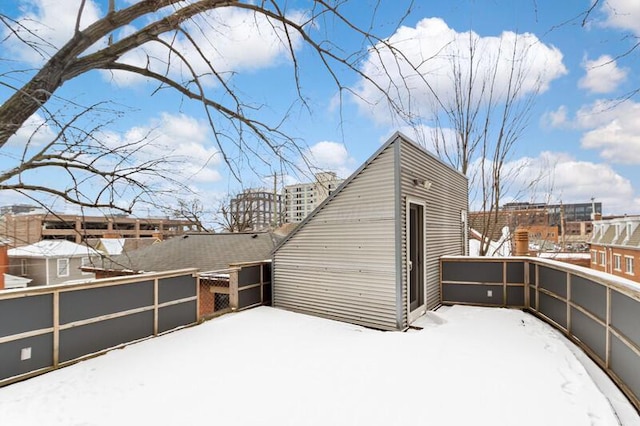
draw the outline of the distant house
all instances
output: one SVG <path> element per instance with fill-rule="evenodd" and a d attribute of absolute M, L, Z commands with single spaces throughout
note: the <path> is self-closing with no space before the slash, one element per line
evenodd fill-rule
<path fill-rule="evenodd" d="M 640 283 L 640 271 L 638 271 L 638 265 L 640 261 L 640 216 L 627 216 L 625 217 L 593 221 L 593 233 L 590 240 L 591 268 L 636 281 Z"/>
<path fill-rule="evenodd" d="M 398 132 L 345 181 L 294 230 L 284 240 L 273 254 L 273 306 L 386 330 L 404 329 L 423 312 L 440 304 L 440 277 L 439 258 L 444 255 L 464 255 L 467 251 L 467 216 L 468 194 L 466 177 L 440 161 L 434 156 Z"/>
<path fill-rule="evenodd" d="M 117 256 L 102 259 L 101 263 L 85 269 L 94 272 L 99 277 L 145 272 L 157 272 L 188 268 L 199 268 L 202 272 L 226 269 L 233 263 L 252 262 L 270 259 L 271 253 L 276 245 L 282 238 L 271 232 L 253 232 L 243 233 L 188 234 L 174 238 Z"/>
<path fill-rule="evenodd" d="M 71 281 L 90 280 L 95 278 L 93 273 L 81 271 L 81 267 L 90 264 L 90 257 L 99 256 L 98 252 L 87 246 L 78 244 L 65 240 L 43 240 L 30 245 L 8 250 L 9 264 L 9 273 L 15 276 L 32 279 L 30 286 L 59 284 Z"/>
<path fill-rule="evenodd" d="M 161 242 L 161 239 L 151 237 L 149 238 L 91 238 L 86 240 L 87 244 L 103 254 L 110 256 L 115 256 L 123 254 L 123 252 L 128 252 L 139 249 Z"/>

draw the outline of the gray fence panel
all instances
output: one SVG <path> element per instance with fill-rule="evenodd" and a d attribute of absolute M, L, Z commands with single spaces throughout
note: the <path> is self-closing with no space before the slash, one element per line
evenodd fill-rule
<path fill-rule="evenodd" d="M 192 301 L 164 307 L 159 309 L 158 326 L 158 330 L 160 333 L 182 326 L 192 324 L 197 322 L 197 301 Z"/>
<path fill-rule="evenodd" d="M 590 348 L 603 362 L 606 358 L 606 328 L 575 308 L 571 308 L 571 333 Z"/>
<path fill-rule="evenodd" d="M 154 296 L 153 281 L 143 281 L 143 282 L 113 286 L 93 288 L 60 293 L 60 325 L 76 321 L 97 317 L 104 315 L 152 305 L 154 304 Z"/>
<path fill-rule="evenodd" d="M 261 275 L 260 277 L 262 265 L 254 265 L 256 266 L 242 267 L 238 274 L 238 288 L 242 287 L 255 284 L 260 284 Z"/>
<path fill-rule="evenodd" d="M 611 335 L 610 367 L 616 375 L 622 379 L 624 383 L 628 386 L 637 398 L 640 398 L 640 367 L 640 357 L 614 335 Z"/>
<path fill-rule="evenodd" d="M 480 262 L 454 262 L 446 261 L 442 263 L 442 281 L 451 281 L 474 282 L 479 281 L 489 283 L 503 283 L 503 271 L 502 263 Z"/>
<path fill-rule="evenodd" d="M 475 285 L 453 284 L 443 284 L 442 291 L 442 301 L 446 303 L 474 303 L 492 305 L 503 305 L 503 287 L 496 285 Z M 492 292 L 491 296 L 488 295 L 488 291 Z"/>
<path fill-rule="evenodd" d="M 606 287 L 595 282 L 578 276 L 572 275 L 571 278 L 571 300 L 576 304 L 586 309 L 600 319 L 604 321 L 606 320 Z"/>
<path fill-rule="evenodd" d="M 12 299 L 0 300 L 0 337 L 7 336 L 24 332 L 53 327 L 53 294 L 44 294 L 27 297 L 23 297 Z"/>
<path fill-rule="evenodd" d="M 530 264 L 529 267 L 529 284 L 533 286 L 535 285 L 536 281 L 536 268 L 534 264 Z"/>
<path fill-rule="evenodd" d="M 139 339 L 153 335 L 153 310 L 97 322 L 60 331 L 60 349 L 59 360 L 63 362 Z"/>
<path fill-rule="evenodd" d="M 196 283 L 196 278 L 189 275 L 160 279 L 158 281 L 158 297 L 159 303 L 165 303 L 170 301 L 197 296 Z"/>
<path fill-rule="evenodd" d="M 514 307 L 520 307 L 524 306 L 525 302 L 525 290 L 524 286 L 507 286 L 507 306 Z"/>
<path fill-rule="evenodd" d="M 261 303 L 261 291 L 260 286 L 244 290 L 238 292 L 238 307 L 242 308 L 260 303 Z"/>
<path fill-rule="evenodd" d="M 536 301 L 536 291 L 535 287 L 531 286 L 530 288 L 529 286 L 529 307 L 535 310 L 538 310 L 538 307 Z"/>
<path fill-rule="evenodd" d="M 627 296 L 613 290 L 611 292 L 611 325 L 633 342 L 636 346 L 640 347 L 640 303 Z"/>
<path fill-rule="evenodd" d="M 541 292 L 539 292 L 539 305 L 537 310 L 560 325 L 565 328 L 567 327 L 566 314 L 566 303 Z"/>
<path fill-rule="evenodd" d="M 264 282 L 270 282 L 271 280 L 272 263 L 264 263 L 263 265 L 262 263 L 263 278 Z"/>
<path fill-rule="evenodd" d="M 53 367 L 53 333 L 47 333 L 47 334 L 21 339 L 0 344 L 0 380 L 48 367 Z M 21 350 L 24 348 L 31 348 L 31 358 L 27 360 L 21 361 Z"/>
<path fill-rule="evenodd" d="M 271 306 L 272 302 L 272 289 L 271 284 L 264 284 L 263 287 L 263 304 L 270 306 Z"/>
<path fill-rule="evenodd" d="M 567 274 L 565 272 L 554 270 L 550 268 L 542 266 L 539 266 L 539 275 L 538 279 L 539 287 L 546 289 L 562 297 L 566 298 L 567 294 L 566 281 Z"/>
<path fill-rule="evenodd" d="M 525 280 L 524 281 L 525 275 L 524 261 L 522 262 L 507 262 L 507 283 L 520 283 L 524 284 Z"/>

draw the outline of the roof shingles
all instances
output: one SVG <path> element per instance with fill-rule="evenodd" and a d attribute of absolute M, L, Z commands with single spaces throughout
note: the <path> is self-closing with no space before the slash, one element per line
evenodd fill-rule
<path fill-rule="evenodd" d="M 189 234 L 177 237 L 137 250 L 132 251 L 115 257 L 110 261 L 105 261 L 105 269 L 130 270 L 141 272 L 155 272 L 188 268 L 197 268 L 204 272 L 225 269 L 232 263 L 260 261 L 269 259 L 274 248 L 281 237 L 268 232 L 251 233 Z"/>

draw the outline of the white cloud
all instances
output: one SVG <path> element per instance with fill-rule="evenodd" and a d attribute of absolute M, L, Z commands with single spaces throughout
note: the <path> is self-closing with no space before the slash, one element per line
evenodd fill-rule
<path fill-rule="evenodd" d="M 179 33 L 176 37 L 165 35 L 161 37 L 168 43 L 187 60 L 195 73 L 208 85 L 216 84 L 216 78 L 212 75 L 207 60 L 220 76 L 226 79 L 230 74 L 241 70 L 252 71 L 277 65 L 290 59 L 290 49 L 298 50 L 302 44 L 302 39 L 296 31 L 289 31 L 288 37 L 282 24 L 268 19 L 263 15 L 230 6 L 212 10 L 197 16 L 183 25 L 185 29 L 193 39 L 193 43 Z M 164 73 L 168 70 L 170 76 L 178 81 L 193 79 L 191 72 L 175 54 L 169 57 L 169 51 L 163 44 L 156 42 L 149 42 L 124 56 L 120 62 L 141 67 L 148 67 L 157 72 Z M 145 78 L 131 73 L 117 71 L 105 73 L 108 79 L 113 79 L 115 83 L 121 86 L 127 86 L 139 83 Z M 295 22 L 301 22 L 303 17 L 302 13 L 294 12 L 287 16 Z M 135 29 L 131 27 L 126 27 L 120 37 L 131 34 Z M 291 42 L 291 48 L 288 44 L 287 36 Z"/>
<path fill-rule="evenodd" d="M 601 10 L 605 13 L 606 17 L 605 24 L 611 27 L 629 30 L 638 35 L 640 35 L 640 3 L 636 0 L 604 0 Z"/>
<path fill-rule="evenodd" d="M 21 21 L 22 27 L 16 25 L 14 28 L 21 38 L 38 44 L 43 55 L 28 47 L 6 28 L 2 30 L 3 38 L 9 37 L 4 45 L 14 57 L 32 64 L 39 64 L 45 60 L 61 47 L 72 37 L 76 22 L 78 8 L 82 0 L 26 0 L 21 2 L 20 7 L 21 15 L 16 19 Z M 80 24 L 80 29 L 84 29 L 90 24 L 98 20 L 101 15 L 100 10 L 95 1 L 87 0 L 85 4 Z"/>
<path fill-rule="evenodd" d="M 312 167 L 325 171 L 333 171 L 337 173 L 339 177 L 345 178 L 353 172 L 356 162 L 349 154 L 344 144 L 328 141 L 321 141 L 310 147 L 306 153 L 306 157 L 310 162 Z"/>
<path fill-rule="evenodd" d="M 27 119 L 24 123 L 8 141 L 8 147 L 24 147 L 35 148 L 43 146 L 44 144 L 52 142 L 55 136 L 55 132 L 43 118 L 37 113 Z"/>
<path fill-rule="evenodd" d="M 464 77 L 470 72 L 469 46 L 474 46 L 473 68 L 477 79 L 484 80 L 489 79 L 495 69 L 495 98 L 504 98 L 508 80 L 513 68 L 514 56 L 518 62 L 520 97 L 546 91 L 553 80 L 567 73 L 562 61 L 563 55 L 557 48 L 543 44 L 533 33 L 516 34 L 512 32 L 504 32 L 499 36 L 482 37 L 474 32 L 459 33 L 452 29 L 441 18 L 426 18 L 417 23 L 416 27 L 401 27 L 386 41 L 402 52 L 403 57 L 399 58 L 388 48 L 378 45 L 376 51 L 371 52 L 361 69 L 390 97 L 405 110 L 417 115 L 429 115 L 439 107 L 436 96 L 446 105 L 452 102 L 455 93 L 454 68 Z M 371 112 L 378 121 L 388 123 L 393 119 L 384 95 L 371 83 L 363 80 L 355 90 L 360 99 L 356 100 L 362 109 Z M 474 84 L 473 95 L 475 99 L 487 98 L 481 94 L 481 84 Z"/>
<path fill-rule="evenodd" d="M 543 180 L 537 185 L 537 192 L 533 193 L 531 200 L 536 201 L 562 202 L 566 203 L 587 202 L 593 197 L 598 201 L 602 202 L 606 213 L 615 214 L 640 214 L 640 198 L 636 193 L 630 180 L 620 175 L 608 164 L 577 160 L 568 154 L 556 152 L 543 152 L 536 158 L 520 158 L 505 167 L 517 170 L 521 164 L 526 164 L 526 168 L 521 168 L 515 179 L 513 187 L 524 188 L 542 176 Z"/>
<path fill-rule="evenodd" d="M 193 39 L 193 44 L 180 33 L 160 36 L 163 40 L 184 56 L 204 82 L 212 85 L 216 78 L 202 75 L 211 73 L 206 61 L 199 55 L 203 54 L 221 76 L 225 78 L 232 72 L 257 70 L 276 65 L 290 59 L 290 49 L 298 50 L 302 44 L 301 36 L 294 30 L 285 33 L 283 25 L 251 11 L 230 6 L 205 12 L 184 23 L 183 27 Z M 5 44 L 14 57 L 32 64 L 42 63 L 73 36 L 80 0 L 27 0 L 20 6 L 20 14 L 17 18 L 25 28 L 16 27 L 22 38 L 36 42 L 40 45 L 45 57 L 28 48 L 6 28 L 0 34 L 9 38 Z M 169 56 L 169 50 L 161 43 L 149 42 L 125 55 L 120 62 L 143 67 L 148 66 L 156 72 L 168 74 L 178 81 L 188 81 L 193 78 L 185 64 L 179 60 L 176 54 Z M 102 71 L 105 78 L 123 87 L 139 83 L 145 79 L 135 74 L 120 71 L 110 72 Z M 81 30 L 104 16 L 95 0 L 86 0 L 81 22 Z M 137 28 L 129 24 L 117 34 L 116 41 L 133 33 Z M 303 23 L 304 13 L 292 11 L 286 16 L 293 21 Z M 139 26 L 146 25 L 149 21 L 141 20 Z M 160 11 L 155 17 L 159 17 L 168 12 Z M 29 30 L 38 36 L 30 35 Z"/>
<path fill-rule="evenodd" d="M 122 134 L 108 133 L 103 136 L 104 141 L 110 146 L 115 148 L 140 141 L 149 142 L 136 153 L 138 161 L 147 161 L 158 158 L 171 159 L 175 160 L 177 166 L 172 171 L 177 178 L 186 179 L 186 182 L 201 183 L 218 182 L 222 178 L 216 167 L 220 165 L 221 157 L 217 149 L 213 147 L 210 130 L 207 124 L 194 118 L 183 114 L 175 115 L 164 113 L 159 118 L 153 119 L 146 125 L 132 128 Z"/>
<path fill-rule="evenodd" d="M 555 111 L 547 112 L 542 119 L 543 124 L 547 124 L 556 127 L 564 127 L 584 131 L 580 140 L 582 149 L 597 150 L 602 158 L 612 163 L 636 165 L 640 165 L 640 122 L 637 118 L 640 114 L 640 104 L 629 100 L 623 101 L 600 99 L 592 103 L 581 107 L 576 113 L 574 117 L 569 117 L 564 106 Z"/>
<path fill-rule="evenodd" d="M 570 125 L 569 120 L 567 114 L 567 108 L 565 105 L 561 105 L 557 110 L 553 111 L 549 111 L 544 114 L 541 119 L 542 125 L 546 127 L 558 128 L 565 127 Z"/>
<path fill-rule="evenodd" d="M 583 64 L 586 74 L 583 78 L 578 81 L 578 86 L 587 90 L 592 93 L 610 93 L 616 90 L 620 84 L 627 79 L 628 69 L 618 67 L 616 62 L 610 55 L 602 55 L 594 60 L 586 60 Z"/>
<path fill-rule="evenodd" d="M 630 101 L 616 103 L 609 101 L 597 101 L 591 105 L 581 108 L 576 115 L 576 121 L 579 126 L 586 130 L 581 139 L 581 146 L 586 149 L 594 149 L 599 151 L 601 157 L 613 163 L 626 164 L 640 164 L 640 123 L 637 118 L 640 114 L 640 104 Z"/>

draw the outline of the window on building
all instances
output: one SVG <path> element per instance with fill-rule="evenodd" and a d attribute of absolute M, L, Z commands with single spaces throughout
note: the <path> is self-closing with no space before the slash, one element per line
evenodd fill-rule
<path fill-rule="evenodd" d="M 69 276 L 69 259 L 64 258 L 66 259 L 57 259 L 57 276 L 60 277 L 65 277 Z"/>
<path fill-rule="evenodd" d="M 597 252 L 596 250 L 592 250 L 591 253 L 591 260 L 593 264 L 597 264 Z"/>
<path fill-rule="evenodd" d="M 21 259 L 21 274 L 22 276 L 26 276 L 28 273 L 28 266 L 27 259 Z"/>
<path fill-rule="evenodd" d="M 614 254 L 614 270 L 619 271 L 621 271 L 621 255 L 617 254 Z"/>
<path fill-rule="evenodd" d="M 601 251 L 600 253 L 599 251 L 600 259 L 600 265 L 605 266 L 606 266 L 606 256 L 605 252 Z"/>
<path fill-rule="evenodd" d="M 634 258 L 630 256 L 625 256 L 625 273 L 633 275 L 634 273 Z"/>
<path fill-rule="evenodd" d="M 92 266 L 89 257 L 82 257 L 81 260 L 81 267 L 90 267 Z M 82 274 L 85 275 L 90 275 L 91 273 L 92 272 L 88 272 L 82 271 Z"/>

